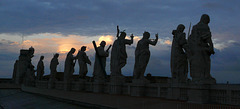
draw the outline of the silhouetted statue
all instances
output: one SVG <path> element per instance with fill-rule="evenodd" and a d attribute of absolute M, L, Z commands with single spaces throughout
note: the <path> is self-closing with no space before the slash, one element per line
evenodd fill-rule
<path fill-rule="evenodd" d="M 189 52 L 186 38 L 186 34 L 182 31 L 184 31 L 185 27 L 183 24 L 179 24 L 181 25 L 178 25 L 177 30 L 173 30 L 172 34 L 174 35 L 173 38 L 171 52 L 171 67 L 172 79 L 177 80 L 176 82 L 186 82 L 187 78 L 188 71 L 188 67 L 187 52 L 188 50 Z"/>
<path fill-rule="evenodd" d="M 18 66 L 18 60 L 16 60 L 14 64 L 14 67 L 12 77 L 12 79 L 15 83 L 16 77 Z"/>
<path fill-rule="evenodd" d="M 20 51 L 25 52 L 24 54 L 23 52 L 23 57 L 20 58 L 19 61 L 21 60 L 24 62 L 22 63 L 17 64 L 19 65 L 23 68 L 20 68 L 23 73 L 25 79 L 24 80 L 24 84 L 30 86 L 34 86 L 35 84 L 35 74 L 34 74 L 35 72 L 34 67 L 31 62 L 31 58 L 35 56 L 33 55 L 35 50 L 33 47 L 30 47 L 29 50 L 22 50 Z M 22 65 L 23 64 L 25 65 Z"/>
<path fill-rule="evenodd" d="M 188 39 L 188 41 L 190 49 L 192 55 L 190 58 L 190 75 L 192 78 L 192 82 L 195 83 L 214 84 L 216 83 L 216 81 L 210 74 L 210 69 L 211 63 L 210 56 L 215 53 L 211 37 L 212 37 L 208 24 L 210 21 L 210 19 L 208 15 L 207 14 L 203 14 L 199 23 L 195 25 L 194 25 L 192 30 L 191 35 Z"/>
<path fill-rule="evenodd" d="M 77 58 L 74 56 L 73 55 L 76 50 L 74 49 L 76 48 L 71 48 L 71 49 L 67 55 L 65 62 L 64 73 L 64 84 L 65 82 L 64 89 L 66 90 L 70 90 L 71 86 L 71 82 L 73 79 L 74 68 L 76 61 L 75 59 Z"/>
<path fill-rule="evenodd" d="M 28 66 L 27 71 L 25 76 L 25 80 L 24 84 L 28 86 L 34 86 L 35 84 L 35 74 L 36 70 L 35 72 L 34 67 L 32 64 Z"/>
<path fill-rule="evenodd" d="M 41 56 L 39 61 L 37 65 L 37 80 L 42 80 L 44 73 L 44 66 L 43 59 L 44 61 L 44 56 Z"/>
<path fill-rule="evenodd" d="M 93 73 L 94 81 L 96 82 L 101 81 L 105 81 L 106 75 L 107 75 L 105 70 L 106 64 L 106 57 L 110 56 L 109 55 L 108 49 L 107 51 L 104 51 L 104 46 L 105 48 L 106 43 L 107 42 L 103 41 L 101 42 L 99 47 L 97 47 L 97 51 L 95 52 L 97 52 L 95 56 L 94 70 Z"/>
<path fill-rule="evenodd" d="M 58 60 L 59 55 L 57 52 L 52 59 L 50 63 L 50 72 L 51 70 L 49 81 L 49 88 L 53 88 L 54 87 L 54 83 L 56 80 L 57 69 L 57 65 L 59 65 L 59 61 Z"/>
<path fill-rule="evenodd" d="M 120 35 L 119 37 L 119 28 L 117 25 L 117 36 L 116 34 L 117 39 L 114 41 L 111 53 L 110 68 L 111 72 L 111 76 L 122 76 L 122 72 L 121 70 L 126 64 L 127 57 L 126 48 L 126 44 L 130 45 L 134 42 L 133 41 L 134 36 L 133 35 L 129 36 L 131 37 L 131 40 L 125 39 L 126 35 L 126 34 L 123 30 Z"/>
<path fill-rule="evenodd" d="M 85 52 L 86 50 L 86 46 L 82 46 L 78 53 L 76 57 L 77 57 L 79 65 L 79 77 L 81 78 L 85 78 L 88 71 L 87 64 L 91 65 L 91 62 Z"/>
<path fill-rule="evenodd" d="M 135 52 L 135 62 L 133 74 L 133 78 L 136 79 L 145 79 L 144 76 L 145 71 L 148 63 L 149 61 L 150 56 L 149 45 L 154 45 L 154 47 L 157 43 L 158 39 L 158 34 L 154 35 L 156 36 L 156 39 L 152 41 L 152 40 L 148 38 L 150 38 L 150 34 L 149 32 L 145 32 L 143 33 L 143 37 L 142 39 L 138 41 L 137 46 Z"/>

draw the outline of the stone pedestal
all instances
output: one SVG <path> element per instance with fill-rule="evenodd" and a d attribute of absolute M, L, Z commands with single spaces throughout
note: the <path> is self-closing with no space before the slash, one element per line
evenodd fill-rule
<path fill-rule="evenodd" d="M 64 90 L 66 91 L 70 91 L 71 89 L 72 82 L 70 81 L 64 81 Z"/>
<path fill-rule="evenodd" d="M 42 88 L 47 89 L 48 87 L 48 81 L 36 81 L 36 85 L 34 85 L 38 88 Z"/>
<path fill-rule="evenodd" d="M 72 90 L 77 91 L 81 91 L 85 90 L 85 84 L 86 80 L 82 79 L 81 79 L 78 81 L 72 82 L 72 87 L 71 85 Z"/>
<path fill-rule="evenodd" d="M 188 95 L 189 99 L 188 102 L 195 103 L 203 104 L 205 103 L 209 103 L 210 101 L 210 85 L 190 85 L 189 87 L 190 89 L 188 91 Z"/>
<path fill-rule="evenodd" d="M 171 99 L 178 100 L 180 96 L 180 88 L 178 87 L 171 87 L 169 88 L 168 89 L 168 94 L 167 99 Z"/>
<path fill-rule="evenodd" d="M 133 79 L 130 90 L 131 96 L 145 96 L 145 90 L 146 84 L 149 84 L 151 82 L 149 81 L 144 78 L 145 79 Z"/>
<path fill-rule="evenodd" d="M 112 94 L 122 94 L 122 87 L 125 82 L 125 77 L 123 76 L 111 76 L 110 78 L 109 89 L 109 93 Z"/>
<path fill-rule="evenodd" d="M 105 82 L 103 81 L 95 81 L 97 82 L 93 82 L 93 92 L 99 93 L 103 93 L 104 91 Z"/>
<path fill-rule="evenodd" d="M 188 99 L 187 95 L 188 91 L 188 87 L 189 85 L 185 83 L 179 83 L 173 82 L 172 84 L 171 82 L 171 87 L 168 88 L 168 94 L 167 99 L 182 100 L 187 100 Z"/>
<path fill-rule="evenodd" d="M 63 90 L 64 88 L 64 82 L 62 81 L 55 81 L 55 89 Z"/>
<path fill-rule="evenodd" d="M 48 89 L 53 89 L 57 86 L 55 86 L 56 83 L 54 82 L 58 81 L 54 78 L 50 78 L 48 84 Z"/>

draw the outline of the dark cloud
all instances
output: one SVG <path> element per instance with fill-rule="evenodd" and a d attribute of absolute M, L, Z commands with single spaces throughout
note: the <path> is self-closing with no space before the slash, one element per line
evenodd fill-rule
<path fill-rule="evenodd" d="M 198 20 L 201 14 L 203 14 L 200 8 L 202 3 L 196 0 L 191 1 L 187 0 L 179 2 L 177 1 L 159 1 L 151 0 L 146 2 L 146 1 L 125 0 L 116 2 L 111 0 L 101 0 L 85 1 L 73 0 L 69 1 L 63 0 L 50 0 L 52 1 L 44 0 L 20 0 L 12 0 L 8 1 L 1 1 L 0 4 L 0 18 L 1 22 L 0 27 L 0 33 L 7 33 L 18 32 L 28 34 L 35 33 L 48 32 L 52 32 L 54 33 L 59 32 L 65 34 L 78 34 L 92 36 L 90 35 L 113 34 L 115 31 L 115 26 L 119 25 L 123 28 L 127 29 L 127 32 L 131 32 L 135 34 L 141 34 L 144 30 L 155 32 L 159 32 L 164 36 L 168 36 L 171 30 L 176 27 L 179 23 L 187 24 L 188 25 L 190 21 Z M 214 14 L 219 15 L 220 11 Z"/>
<path fill-rule="evenodd" d="M 142 36 L 143 31 L 149 31 L 154 39 L 154 33 L 159 33 L 159 37 L 165 40 L 171 40 L 172 36 L 171 31 L 176 28 L 178 24 L 184 24 L 188 28 L 190 21 L 194 26 L 199 20 L 201 15 L 206 13 L 210 15 L 211 21 L 209 25 L 214 38 L 221 42 L 228 40 L 232 40 L 236 41 L 220 51 L 216 50 L 216 54 L 212 56 L 212 74 L 218 81 L 223 82 L 231 80 L 231 76 L 235 76 L 234 82 L 239 82 L 236 78 L 239 74 L 240 70 L 239 43 L 240 26 L 238 22 L 240 17 L 239 11 L 240 9 L 239 5 L 240 1 L 238 0 L 214 0 L 210 1 L 192 0 L 184 0 L 180 1 L 174 0 L 169 1 L 151 0 L 146 1 L 144 0 L 93 0 L 89 1 L 73 0 L 9 0 L 2 0 L 0 3 L 0 33 L 20 33 L 24 34 L 45 33 L 60 33 L 65 35 L 74 34 L 86 36 L 107 35 L 116 35 L 116 25 L 119 25 L 121 30 L 125 29 L 128 34 L 132 33 L 137 36 Z M 151 57 L 146 72 L 159 76 L 170 76 L 170 45 L 157 44 L 160 46 L 151 47 Z M 0 42 L 1 52 L 6 54 L 0 54 L 0 74 L 10 77 L 10 73 L 3 73 L 6 72 L 11 72 L 13 63 L 19 54 L 13 54 L 6 48 L 2 48 L 2 46 L 9 46 L 15 43 L 14 41 L 3 39 L 1 38 Z M 127 64 L 123 69 L 124 75 L 132 75 L 134 63 L 134 55 L 135 45 L 127 46 L 128 58 Z M 40 54 L 37 53 L 33 60 L 34 66 L 39 59 Z M 59 71 L 63 71 L 64 60 L 60 60 Z M 94 54 L 89 54 L 92 62 L 94 62 Z M 91 75 L 93 66 L 89 66 L 89 75 Z M 109 58 L 107 64 L 107 72 L 110 72 L 109 67 Z M 41 54 L 51 58 L 53 54 Z M 46 66 L 49 66 L 49 62 L 46 60 Z M 187 29 L 185 31 L 187 34 Z"/>

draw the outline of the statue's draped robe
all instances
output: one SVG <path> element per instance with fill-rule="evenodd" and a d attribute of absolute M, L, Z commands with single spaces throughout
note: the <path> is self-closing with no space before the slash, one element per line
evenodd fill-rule
<path fill-rule="evenodd" d="M 126 44 L 130 44 L 129 45 L 133 43 L 133 40 L 123 39 L 118 38 L 118 39 L 114 41 L 111 53 L 110 68 L 112 77 L 113 76 L 118 76 L 122 75 L 121 69 L 126 65 L 127 56 L 126 49 Z"/>
<path fill-rule="evenodd" d="M 106 65 L 106 57 L 108 57 L 109 53 L 105 51 L 104 52 L 104 47 L 100 46 L 97 48 L 99 55 L 98 57 L 96 53 L 95 57 L 95 61 L 94 66 L 93 76 L 95 80 L 100 79 L 100 80 L 104 80 L 106 75 L 106 72 L 104 72 Z M 99 59 L 101 59 L 101 62 L 103 63 L 100 63 Z M 104 70 L 102 69 L 101 65 L 103 66 Z"/>
<path fill-rule="evenodd" d="M 18 66 L 18 62 L 17 60 L 14 64 L 14 67 L 12 77 L 12 78 L 15 83 L 16 79 L 17 70 L 18 68 L 17 69 Z"/>
<path fill-rule="evenodd" d="M 91 63 L 88 57 L 84 51 L 79 51 L 76 57 L 77 57 L 79 65 L 79 69 L 80 67 L 79 72 L 79 76 L 81 77 L 85 77 L 88 71 L 87 64 L 87 63 L 90 64 Z"/>
<path fill-rule="evenodd" d="M 49 81 L 49 87 L 52 88 L 55 80 L 56 80 L 57 66 L 59 63 L 57 58 L 55 57 L 53 58 L 52 59 L 50 63 L 50 72 L 51 70 Z"/>
<path fill-rule="evenodd" d="M 54 59 L 53 57 L 50 63 L 51 77 L 55 78 L 57 71 L 57 66 L 59 63 L 58 59 L 54 57 Z"/>
<path fill-rule="evenodd" d="M 38 64 L 37 65 L 37 80 L 42 80 L 44 73 L 44 64 L 42 60 L 39 60 Z"/>
<path fill-rule="evenodd" d="M 150 58 L 149 44 L 154 45 L 156 45 L 157 41 L 158 40 L 152 41 L 148 39 L 142 39 L 138 41 L 136 50 L 135 51 L 135 62 L 133 74 L 133 78 L 136 79 L 144 78 L 144 74 L 148 63 Z"/>
<path fill-rule="evenodd" d="M 171 70 L 173 79 L 177 79 L 179 83 L 180 82 L 186 82 L 187 78 L 188 66 L 187 56 L 185 52 L 189 50 L 187 50 L 187 45 L 186 34 L 184 33 L 178 32 L 177 31 L 174 35 L 172 43 L 171 54 Z"/>
<path fill-rule="evenodd" d="M 210 29 L 208 25 L 201 22 L 200 21 L 197 25 L 193 26 L 192 33 L 190 37 L 188 38 L 188 42 L 192 56 L 190 58 L 190 76 L 191 76 L 193 81 L 200 81 L 206 79 L 213 79 L 210 74 L 210 70 L 211 64 L 210 55 L 212 54 L 213 50 L 213 45 L 209 44 L 212 43 L 211 34 L 208 33 L 210 33 Z"/>
<path fill-rule="evenodd" d="M 73 62 L 75 58 L 74 57 L 70 51 L 67 55 L 65 62 L 64 73 L 64 81 L 68 86 L 65 85 L 65 89 L 67 89 L 68 90 L 70 86 L 69 87 L 69 83 L 70 85 L 73 78 L 74 68 L 74 62 Z"/>

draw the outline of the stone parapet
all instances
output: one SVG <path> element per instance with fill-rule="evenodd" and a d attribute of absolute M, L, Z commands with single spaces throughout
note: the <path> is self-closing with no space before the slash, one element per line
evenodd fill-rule
<path fill-rule="evenodd" d="M 197 103 L 201 104 L 210 103 L 219 104 L 236 105 L 240 106 L 240 85 L 238 84 L 222 84 L 208 85 L 186 84 L 182 83 L 178 84 L 172 83 L 149 83 L 144 82 L 134 81 L 131 83 L 126 83 L 118 84 L 110 82 L 92 82 L 82 81 L 78 80 L 80 81 L 75 81 L 71 83 L 71 91 L 88 92 L 97 93 L 116 94 L 134 96 L 143 96 L 161 98 L 175 100 L 186 101 L 192 103 Z M 37 81 L 36 83 L 36 87 L 38 88 L 47 89 L 48 87 L 48 82 L 46 81 Z M 56 80 L 54 89 L 63 90 L 64 90 L 64 82 L 62 81 L 57 81 Z"/>

